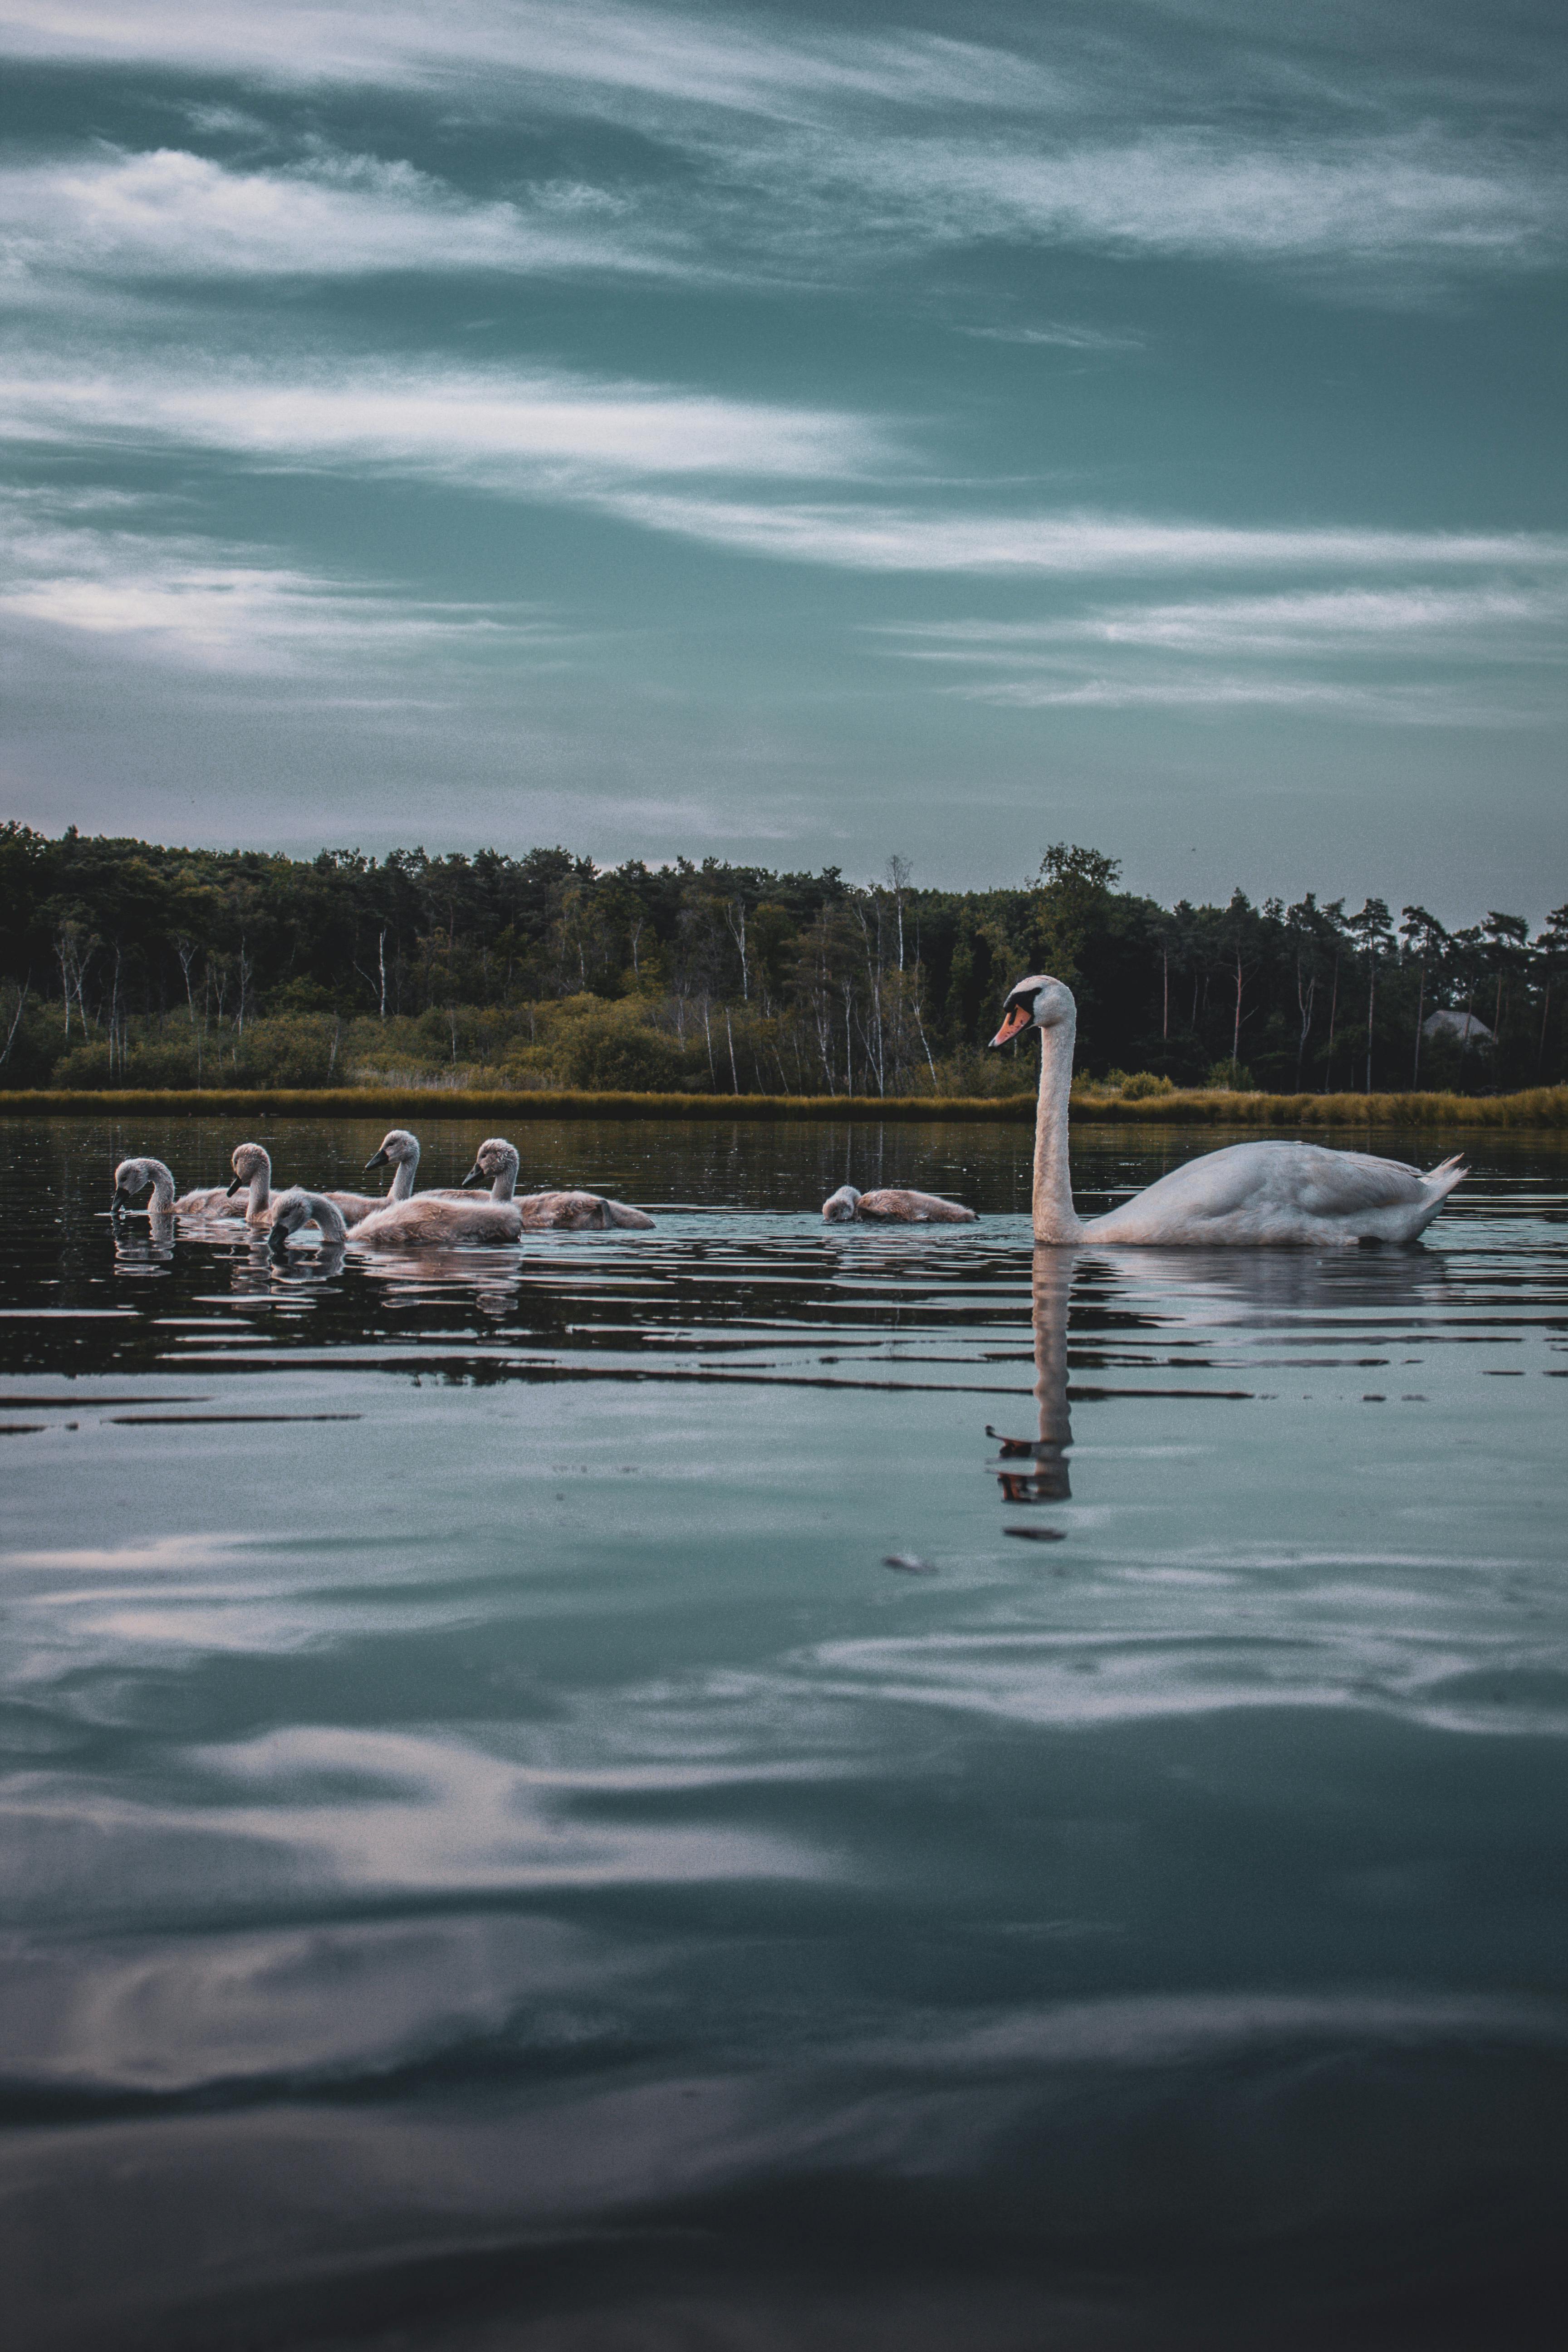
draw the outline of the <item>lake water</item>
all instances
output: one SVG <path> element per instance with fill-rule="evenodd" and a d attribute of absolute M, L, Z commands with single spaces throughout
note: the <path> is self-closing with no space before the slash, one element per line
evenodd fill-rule
<path fill-rule="evenodd" d="M 1568 1160 L 1500 1138 L 1419 1249 L 1333 1254 L 1031 1251 L 1026 1129 L 524 1126 L 522 1182 L 588 1182 L 655 1209 L 655 1232 L 533 1237 L 517 1253 L 297 1255 L 281 1274 L 236 1229 L 110 1228 L 110 1169 L 130 1149 L 165 1156 L 182 1183 L 221 1181 L 234 1125 L 0 1122 L 5 1791 L 0 1824 L 0 2273 L 18 2347 L 369 2347 L 386 2352 L 1124 2352 L 1124 2347 L 1520 2347 L 1559 2343 L 1568 2170 L 1568 1596 L 1564 1577 Z M 816 1205 L 846 1175 L 952 1190 L 984 1212 L 969 1229 L 824 1229 Z M 1153 1129 L 1079 1142 L 1079 1193 L 1104 1201 L 1214 1140 Z M 353 1181 L 380 1127 L 275 1122 L 278 1180 Z M 431 1124 L 421 1180 L 459 1178 L 480 1130 Z"/>

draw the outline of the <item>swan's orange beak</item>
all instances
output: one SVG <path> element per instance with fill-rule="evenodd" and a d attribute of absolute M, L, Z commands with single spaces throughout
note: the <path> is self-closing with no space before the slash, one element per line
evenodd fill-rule
<path fill-rule="evenodd" d="M 1026 1004 L 1013 1004 L 1006 1009 L 1002 1025 L 990 1043 L 992 1047 L 998 1047 L 1011 1041 L 1031 1024 L 1031 1011 Z"/>

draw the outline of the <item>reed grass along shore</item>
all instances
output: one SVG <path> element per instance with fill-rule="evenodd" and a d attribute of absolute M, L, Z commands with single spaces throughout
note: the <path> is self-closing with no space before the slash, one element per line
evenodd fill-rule
<path fill-rule="evenodd" d="M 391 1117 L 416 1112 L 421 1121 L 584 1118 L 715 1120 L 1033 1121 L 1036 1102 L 1032 1092 L 989 1097 L 739 1095 L 628 1092 L 416 1089 L 213 1089 L 0 1091 L 0 1116 Z M 1206 1088 L 1121 1097 L 1091 1087 L 1073 1090 L 1072 1114 L 1075 1125 L 1168 1125 L 1294 1129 L 1568 1129 L 1568 1087 L 1543 1087 L 1486 1097 L 1441 1093 L 1276 1094 Z"/>

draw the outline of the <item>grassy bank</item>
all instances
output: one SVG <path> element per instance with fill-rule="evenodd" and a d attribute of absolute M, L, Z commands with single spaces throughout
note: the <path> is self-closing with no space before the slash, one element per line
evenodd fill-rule
<path fill-rule="evenodd" d="M 516 1121 L 567 1118 L 632 1118 L 1028 1122 L 1036 1110 L 1033 1093 L 988 1097 L 776 1096 L 569 1091 L 466 1091 L 441 1089 L 214 1089 L 0 1092 L 0 1116 L 205 1116 L 254 1120 L 262 1117 L 340 1117 L 403 1121 Z M 1090 1087 L 1074 1094 L 1072 1115 L 1076 1125 L 1170 1124 L 1298 1129 L 1394 1128 L 1562 1129 L 1568 1127 L 1568 1086 L 1482 1098 L 1439 1093 L 1298 1095 L 1195 1090 L 1128 1098 Z"/>

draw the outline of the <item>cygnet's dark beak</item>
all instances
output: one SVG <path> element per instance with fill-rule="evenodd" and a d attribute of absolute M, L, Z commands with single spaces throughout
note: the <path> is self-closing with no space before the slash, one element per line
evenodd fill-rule
<path fill-rule="evenodd" d="M 123 1216 L 126 1213 L 132 1196 L 117 1185 L 112 1195 L 111 1205 L 111 1215 Z"/>
<path fill-rule="evenodd" d="M 278 1261 L 286 1257 L 289 1235 L 287 1228 L 275 1223 L 269 1231 L 268 1244 L 269 1255 Z"/>
<path fill-rule="evenodd" d="M 389 1161 L 390 1156 L 384 1146 L 364 1164 L 365 1173 Z"/>
<path fill-rule="evenodd" d="M 461 1187 L 467 1187 L 488 1181 L 484 1171 L 477 1162 L 460 1181 Z"/>
<path fill-rule="evenodd" d="M 1032 1014 L 1030 1006 L 1024 1003 L 1014 1003 L 1005 1008 L 1001 1027 L 990 1042 L 990 1047 L 994 1048 L 1008 1043 L 1030 1024 Z"/>
<path fill-rule="evenodd" d="M 226 1197 L 231 1198 L 244 1187 L 247 1180 L 237 1174 L 226 1188 Z"/>

